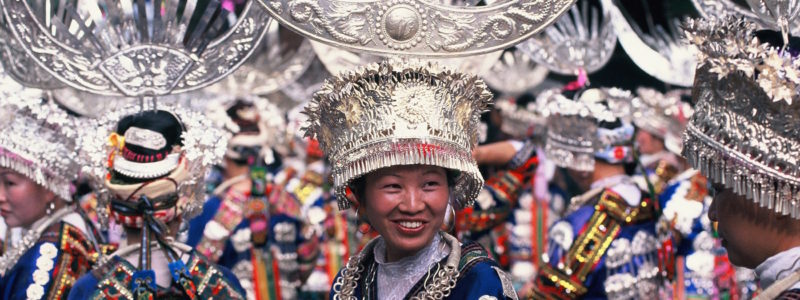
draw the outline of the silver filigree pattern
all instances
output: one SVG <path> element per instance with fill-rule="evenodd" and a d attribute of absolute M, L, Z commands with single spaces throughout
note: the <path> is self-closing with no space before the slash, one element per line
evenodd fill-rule
<path fill-rule="evenodd" d="M 477 77 L 447 70 L 431 63 L 422 64 L 393 61 L 385 61 L 379 64 L 373 64 L 328 80 L 305 109 L 310 119 L 305 135 L 318 139 L 321 147 L 331 161 L 333 178 L 340 209 L 349 208 L 349 202 L 345 196 L 347 186 L 350 181 L 375 170 L 396 165 L 426 164 L 460 171 L 453 194 L 461 205 L 471 205 L 483 185 L 483 181 L 471 152 L 477 143 L 479 115 L 485 111 L 492 97 L 484 82 Z"/>
<path fill-rule="evenodd" d="M 77 179 L 81 162 L 76 159 L 76 143 L 78 120 L 70 116 L 53 102 L 45 100 L 43 91 L 35 89 L 23 88 L 6 76 L 1 86 L 0 97 L 2 101 L 0 108 L 0 166 L 11 169 L 27 177 L 67 201 L 71 201 L 71 181 Z"/>
<path fill-rule="evenodd" d="M 65 85 L 40 67 L 36 63 L 23 49 L 16 40 L 9 28 L 4 16 L 0 15 L 0 62 L 3 66 L 4 71 L 11 77 L 18 82 L 28 87 L 47 90 L 60 88 Z"/>
<path fill-rule="evenodd" d="M 562 16 L 551 26 L 544 29 L 542 33 L 524 41 L 516 47 L 530 56 L 537 62 L 547 67 L 550 71 L 564 75 L 576 75 L 579 69 L 588 73 L 592 73 L 602 68 L 610 59 L 616 46 L 617 36 L 612 26 L 612 19 L 608 9 L 603 4 L 599 8 L 584 0 L 581 5 L 576 5 L 571 8 L 569 13 Z"/>
<path fill-rule="evenodd" d="M 693 113 L 693 108 L 687 103 L 681 102 L 681 95 L 686 92 L 682 90 L 674 90 L 664 94 L 650 88 L 642 88 L 637 89 L 637 96 L 631 103 L 633 114 L 633 122 L 637 127 L 650 133 L 664 140 L 667 149 L 677 154 L 681 153 L 682 149 L 680 140 L 682 136 L 689 119 Z"/>
<path fill-rule="evenodd" d="M 46 71 L 73 88 L 104 95 L 157 96 L 193 90 L 213 83 L 234 71 L 255 49 L 267 30 L 270 20 L 263 2 L 259 0 L 248 1 L 241 15 L 228 31 L 216 38 L 231 13 L 219 6 L 195 11 L 194 5 L 186 5 L 183 11 L 178 12 L 179 0 L 148 2 L 142 0 L 102 2 L 89 1 L 76 7 L 63 3 L 52 15 L 46 8 L 50 0 L 27 1 L 23 0 L 1 0 L 2 10 L 12 32 L 20 46 Z M 192 16 L 200 17 L 197 27 L 189 28 Z M 148 10 L 160 12 L 148 20 L 143 13 Z M 214 14 L 220 14 L 218 18 L 211 19 Z M 42 21 L 40 15 L 46 16 Z"/>
<path fill-rule="evenodd" d="M 695 113 L 691 120 L 684 137 L 684 155 L 692 166 L 700 171 L 711 180 L 723 184 L 734 192 L 780 214 L 800 218 L 800 137 L 800 113 L 797 92 L 796 67 L 786 68 L 778 67 L 786 64 L 797 66 L 797 60 L 775 48 L 761 43 L 753 35 L 755 24 L 734 18 L 728 18 L 721 20 L 691 21 L 687 23 L 687 38 L 697 44 L 701 54 L 701 64 L 697 72 L 693 94 L 697 103 Z"/>
<path fill-rule="evenodd" d="M 268 5 L 270 14 L 282 24 L 309 38 L 335 46 L 362 52 L 381 54 L 425 56 L 466 56 L 491 52 L 507 48 L 535 34 L 553 22 L 573 4 L 574 0 L 512 0 L 476 7 L 464 7 L 444 5 L 433 1 L 408 0 L 370 1 L 340 0 L 313 1 L 309 0 L 270 0 Z"/>

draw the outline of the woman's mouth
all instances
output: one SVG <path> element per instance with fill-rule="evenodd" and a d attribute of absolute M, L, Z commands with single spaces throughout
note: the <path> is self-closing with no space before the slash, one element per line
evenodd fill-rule
<path fill-rule="evenodd" d="M 407 235 L 414 235 L 420 233 L 425 227 L 427 223 L 422 221 L 416 220 L 403 220 L 401 221 L 397 221 L 393 222 L 395 225 L 397 231 L 402 234 Z"/>

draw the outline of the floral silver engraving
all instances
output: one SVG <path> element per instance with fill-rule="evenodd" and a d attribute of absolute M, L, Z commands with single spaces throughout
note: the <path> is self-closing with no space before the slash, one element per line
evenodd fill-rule
<path fill-rule="evenodd" d="M 463 7 L 446 5 L 433 1 L 411 0 L 374 0 L 368 1 L 340 0 L 313 1 L 309 0 L 270 0 L 268 4 L 269 13 L 282 24 L 309 38 L 337 47 L 376 54 L 427 56 L 467 56 L 505 49 L 535 34 L 553 22 L 573 4 L 574 0 L 513 0 L 476 7 Z"/>

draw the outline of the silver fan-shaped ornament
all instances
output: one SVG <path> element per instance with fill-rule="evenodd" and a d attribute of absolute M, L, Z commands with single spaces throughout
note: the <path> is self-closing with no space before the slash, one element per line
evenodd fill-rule
<path fill-rule="evenodd" d="M 158 96 L 188 91 L 207 86 L 234 71 L 255 49 L 267 30 L 270 19 L 266 11 L 266 4 L 261 0 L 248 0 L 238 15 L 215 0 L 205 2 L 205 7 L 193 0 L 148 1 L 144 0 L 90 0 L 68 1 L 44 0 L 0 0 L 3 13 L 13 34 L 21 46 L 43 69 L 73 88 L 103 95 L 146 96 Z"/>
<path fill-rule="evenodd" d="M 679 33 L 679 19 L 671 20 L 669 31 L 659 26 L 650 29 L 650 34 L 643 32 L 632 19 L 628 18 L 619 7 L 614 4 L 613 0 L 601 0 L 604 7 L 608 9 L 612 18 L 612 23 L 618 37 L 620 44 L 637 66 L 650 75 L 668 84 L 686 87 L 692 87 L 697 61 L 697 50 L 695 46 L 682 42 Z"/>
<path fill-rule="evenodd" d="M 512 96 L 516 96 L 531 90 L 542 82 L 547 76 L 549 72 L 547 68 L 535 62 L 528 56 L 518 50 L 511 49 L 503 52 L 499 60 L 496 61 L 488 71 L 484 72 L 481 78 L 492 88 L 501 92 L 505 95 Z"/>
<path fill-rule="evenodd" d="M 255 95 L 265 95 L 279 90 L 297 80 L 308 68 L 314 59 L 315 53 L 309 41 L 301 36 L 281 26 L 276 22 L 271 22 L 267 33 L 255 52 L 249 59 L 232 74 L 218 83 L 206 88 L 210 91 L 221 94 L 230 94 L 235 96 L 244 97 Z"/>
<path fill-rule="evenodd" d="M 39 66 L 25 51 L 19 44 L 16 39 L 10 31 L 4 17 L 0 14 L 0 64 L 2 64 L 4 71 L 13 79 L 27 87 L 35 88 L 47 90 L 62 88 L 65 84 L 55 78 Z"/>
<path fill-rule="evenodd" d="M 333 46 L 363 53 L 436 57 L 468 56 L 498 51 L 512 46 L 544 29 L 569 9 L 576 0 L 518 0 L 490 1 L 484 6 L 442 4 L 455 1 L 386 0 L 271 0 L 268 7 L 270 14 L 282 24 L 307 37 Z M 468 4 L 473 1 L 459 1 Z"/>
<path fill-rule="evenodd" d="M 579 70 L 583 70 L 587 73 L 592 73 L 600 69 L 607 64 L 613 54 L 617 40 L 617 35 L 613 29 L 609 10 L 602 4 L 598 7 L 590 4 L 588 0 L 584 0 L 579 4 L 574 5 L 568 13 L 557 20 L 554 25 L 547 28 L 540 34 L 521 43 L 516 47 L 529 55 L 537 62 L 547 67 L 550 71 L 564 75 L 575 75 Z"/>
<path fill-rule="evenodd" d="M 731 0 L 691 0 L 695 7 L 701 14 L 705 18 L 715 17 L 718 18 L 723 18 L 727 16 L 733 16 L 746 19 L 757 24 L 759 28 L 764 29 L 780 30 L 785 34 L 800 35 L 800 5 L 800 1 L 796 0 L 746 0 L 749 7 L 741 6 Z"/>

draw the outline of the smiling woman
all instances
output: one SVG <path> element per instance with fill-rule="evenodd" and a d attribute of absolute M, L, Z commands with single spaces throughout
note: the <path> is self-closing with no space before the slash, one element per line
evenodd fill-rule
<path fill-rule="evenodd" d="M 437 66 L 384 61 L 327 81 L 306 109 L 309 119 L 307 135 L 317 139 L 333 165 L 334 183 L 340 209 L 354 207 L 361 220 L 371 225 L 381 235 L 368 243 L 360 253 L 352 257 L 335 279 L 331 292 L 331 299 L 424 299 L 431 297 L 450 299 L 517 299 L 507 276 L 477 243 L 461 243 L 445 231 L 453 224 L 454 209 L 471 205 L 484 183 L 471 152 L 477 143 L 478 118 L 490 101 L 491 95 L 483 82 L 474 77 L 441 69 Z"/>

